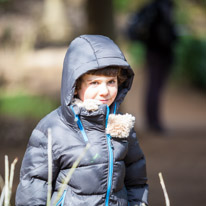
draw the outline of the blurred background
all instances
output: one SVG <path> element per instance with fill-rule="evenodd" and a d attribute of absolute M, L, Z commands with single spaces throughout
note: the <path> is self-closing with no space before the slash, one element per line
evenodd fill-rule
<path fill-rule="evenodd" d="M 161 206 L 165 205 L 163 193 L 159 181 L 158 173 L 162 172 L 172 206 L 189 206 L 206 204 L 206 165 L 205 161 L 206 153 L 206 15 L 206 0 L 174 0 L 173 17 L 175 28 L 176 42 L 171 46 L 174 52 L 172 64 L 170 64 L 170 71 L 166 76 L 159 97 L 158 113 L 162 126 L 157 129 L 148 127 L 146 104 L 150 77 L 148 66 L 152 62 L 158 62 L 154 59 L 148 63 L 148 46 L 144 41 L 132 39 L 128 34 L 128 29 L 135 12 L 152 2 L 151 0 L 39 0 L 0 0 L 0 141 L 0 174 L 4 179 L 4 155 L 8 155 L 10 164 L 15 157 L 19 157 L 15 172 L 12 200 L 14 206 L 15 191 L 19 180 L 19 172 L 22 160 L 31 132 L 42 117 L 60 105 L 60 88 L 63 59 L 69 44 L 72 39 L 82 34 L 102 34 L 110 37 L 119 45 L 135 72 L 135 79 L 131 90 L 121 107 L 122 112 L 132 113 L 136 118 L 135 128 L 137 132 L 141 146 L 145 154 L 147 162 L 147 169 L 150 188 L 149 203 L 153 206 Z M 159 57 L 159 64 L 168 57 Z M 157 80 L 162 74 L 164 70 L 157 74 Z M 159 22 L 167 17 L 160 17 Z M 161 37 L 162 42 L 167 35 Z"/>

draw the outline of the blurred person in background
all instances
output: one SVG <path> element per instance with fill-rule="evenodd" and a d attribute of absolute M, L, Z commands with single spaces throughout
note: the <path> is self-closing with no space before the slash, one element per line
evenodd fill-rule
<path fill-rule="evenodd" d="M 146 5 L 141 9 L 137 11 L 132 20 L 130 28 L 128 30 L 129 38 L 132 40 L 136 40 L 142 42 L 146 49 L 146 63 L 145 65 L 147 73 L 147 80 L 145 102 L 145 110 L 147 129 L 157 132 L 163 132 L 165 129 L 162 121 L 160 112 L 161 104 L 161 100 L 162 92 L 171 70 L 174 60 L 174 47 L 177 37 L 175 26 L 173 19 L 174 2 L 171 0 L 154 0 Z"/>

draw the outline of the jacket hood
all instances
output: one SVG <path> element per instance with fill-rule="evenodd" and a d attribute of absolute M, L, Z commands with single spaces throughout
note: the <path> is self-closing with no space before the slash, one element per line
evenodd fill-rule
<path fill-rule="evenodd" d="M 115 101 L 117 106 L 118 107 L 123 100 L 125 96 L 130 89 L 132 84 L 134 74 L 130 66 L 126 60 L 123 54 L 119 48 L 112 40 L 107 37 L 100 35 L 83 35 L 74 39 L 71 43 L 66 53 L 63 66 L 62 80 L 61 91 L 61 104 L 64 109 L 71 104 L 74 95 L 75 87 L 76 80 L 82 75 L 90 70 L 99 69 L 110 66 L 117 66 L 122 67 L 125 71 L 125 75 L 127 76 L 127 80 L 120 86 L 118 90 L 118 94 Z"/>

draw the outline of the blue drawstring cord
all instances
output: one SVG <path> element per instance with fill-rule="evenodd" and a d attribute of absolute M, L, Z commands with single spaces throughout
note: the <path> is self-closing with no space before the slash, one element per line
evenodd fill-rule
<path fill-rule="evenodd" d="M 73 106 L 72 105 L 70 106 L 75 116 L 75 121 L 77 121 L 78 126 L 82 134 L 85 141 L 86 142 L 88 142 L 88 138 L 85 131 L 81 121 L 79 117 L 75 112 Z"/>

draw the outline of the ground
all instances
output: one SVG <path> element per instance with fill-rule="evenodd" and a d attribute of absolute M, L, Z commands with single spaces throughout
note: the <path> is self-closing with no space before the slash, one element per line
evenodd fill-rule
<path fill-rule="evenodd" d="M 188 88 L 181 88 L 171 84 L 165 89 L 165 93 L 162 105 L 162 114 L 167 131 L 162 134 L 158 134 L 147 131 L 144 124 L 143 99 L 144 95 L 145 71 L 137 69 L 132 89 L 122 106 L 122 111 L 126 111 L 136 116 L 136 123 L 135 128 L 137 132 L 141 146 L 145 154 L 147 163 L 148 181 L 150 187 L 149 200 L 150 205 L 155 206 L 164 206 L 165 204 L 163 193 L 159 180 L 158 173 L 161 172 L 163 176 L 172 206 L 187 206 L 202 205 L 206 204 L 206 166 L 205 162 L 206 150 L 206 95 Z M 11 163 L 16 156 L 19 160 L 16 166 L 14 181 L 14 193 L 17 187 L 21 162 L 25 151 L 27 142 L 31 132 L 38 120 L 28 119 L 21 120 L 13 118 L 0 117 L 0 134 L 2 140 L 0 146 L 0 174 L 4 175 L 4 155 L 7 154 Z M 24 73 L 29 80 L 25 84 L 36 91 L 40 90 L 44 92 L 46 87 L 49 94 L 55 93 L 55 96 L 59 91 L 59 86 L 60 73 L 53 73 L 43 69 L 41 75 L 37 75 L 35 70 L 24 70 Z M 14 205 L 14 198 L 15 194 L 12 194 L 12 205 Z M 43 84 L 53 83 L 49 88 Z M 39 64 L 37 70 L 43 66 Z M 61 55 L 66 51 L 63 48 Z M 50 67 L 53 71 L 56 66 Z M 34 79 L 32 79 L 32 74 L 34 74 Z M 50 60 L 53 57 L 51 53 Z M 35 66 L 32 64 L 31 69 Z M 62 61 L 62 56 L 59 60 Z M 43 78 L 48 77 L 48 79 Z"/>

